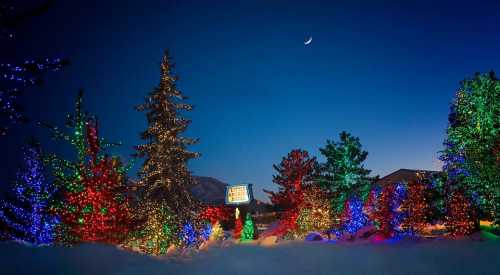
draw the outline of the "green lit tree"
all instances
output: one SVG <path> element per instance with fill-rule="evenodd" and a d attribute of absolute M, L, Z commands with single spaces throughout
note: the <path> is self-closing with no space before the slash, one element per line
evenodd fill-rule
<path fill-rule="evenodd" d="M 500 82 L 493 72 L 483 74 L 476 74 L 473 78 L 462 81 L 450 110 L 445 149 L 442 153 L 441 158 L 445 163 L 444 168 L 448 175 L 448 193 L 458 190 L 464 190 L 465 194 L 479 210 L 479 217 L 495 220 L 496 224 L 500 224 L 500 166 L 498 160 L 500 155 L 497 149 L 500 143 Z"/>
<path fill-rule="evenodd" d="M 250 214 L 248 213 L 247 212 L 244 225 L 241 236 L 241 240 L 244 241 L 249 240 L 253 240 L 254 238 L 255 231 L 254 230 L 254 224 Z"/>
<path fill-rule="evenodd" d="M 370 177 L 370 170 L 365 169 L 363 163 L 366 159 L 368 152 L 364 151 L 358 137 L 355 137 L 344 131 L 340 133 L 340 141 L 336 142 L 328 140 L 325 147 L 319 150 L 326 157 L 326 162 L 322 164 L 320 168 L 321 172 L 317 179 L 318 183 L 332 194 L 332 205 L 334 217 L 342 213 L 345 202 L 352 195 L 356 195 L 365 200 L 369 192 L 371 184 L 377 177 Z"/>

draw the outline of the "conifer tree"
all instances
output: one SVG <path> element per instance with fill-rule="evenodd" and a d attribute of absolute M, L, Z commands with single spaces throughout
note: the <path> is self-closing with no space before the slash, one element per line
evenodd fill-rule
<path fill-rule="evenodd" d="M 57 127 L 44 123 L 42 125 L 52 130 L 52 135 L 54 139 L 67 141 L 74 146 L 76 153 L 75 159 L 69 160 L 64 159 L 54 154 L 49 155 L 47 160 L 52 166 L 56 185 L 60 188 L 62 199 L 55 209 L 61 218 L 61 225 L 58 232 L 60 241 L 69 244 L 76 242 L 96 241 L 101 242 L 118 243 L 127 233 L 130 216 L 127 199 L 125 195 L 127 167 L 124 167 L 119 158 L 104 155 L 102 151 L 106 147 L 119 145 L 115 143 L 109 143 L 98 137 L 97 121 L 82 110 L 83 91 L 80 91 L 76 101 L 74 114 L 68 116 L 66 126 L 74 131 L 70 134 L 66 134 Z"/>
<path fill-rule="evenodd" d="M 224 232 L 221 226 L 219 221 L 216 221 L 212 228 L 212 230 L 209 239 L 210 240 L 212 241 L 219 240 L 223 239 L 224 235 Z"/>
<path fill-rule="evenodd" d="M 463 80 L 450 110 L 445 149 L 442 153 L 441 158 L 444 162 L 444 169 L 448 176 L 448 195 L 457 190 L 465 191 L 464 195 L 473 202 L 472 207 L 477 207 L 479 211 L 479 216 L 496 222 L 500 224 L 500 167 L 498 162 L 499 156 L 497 150 L 500 138 L 500 82 L 493 72 L 485 74 L 476 74 L 473 78 Z"/>
<path fill-rule="evenodd" d="M 409 181 L 407 184 L 407 199 L 403 202 L 402 207 L 408 214 L 401 224 L 403 231 L 413 234 L 416 233 L 422 233 L 422 231 L 429 221 L 430 209 L 429 205 L 427 201 L 426 194 L 428 191 L 426 187 L 423 182 L 424 178 L 424 174 L 418 172 L 416 181 Z"/>
<path fill-rule="evenodd" d="M 326 163 L 320 165 L 321 172 L 317 179 L 318 183 L 332 193 L 333 197 L 332 202 L 333 211 L 336 216 L 343 212 L 343 208 L 350 195 L 357 195 L 364 201 L 368 195 L 371 185 L 375 178 L 369 176 L 371 171 L 364 168 L 363 163 L 369 153 L 363 150 L 359 139 L 346 132 L 340 132 L 340 141 L 336 142 L 327 140 L 327 145 L 319 150 L 326 157 Z"/>
<path fill-rule="evenodd" d="M 360 198 L 354 195 L 350 197 L 350 199 L 345 201 L 344 211 L 341 217 L 342 229 L 346 232 L 353 234 L 357 232 L 360 229 L 367 224 L 368 220 L 366 215 L 363 211 L 363 203 Z"/>
<path fill-rule="evenodd" d="M 250 213 L 247 213 L 243 229 L 241 236 L 241 240 L 244 241 L 249 240 L 253 240 L 254 238 L 255 233 L 254 230 L 254 224 L 252 219 Z"/>
<path fill-rule="evenodd" d="M 407 190 L 405 184 L 401 182 L 397 182 L 384 186 L 377 200 L 375 211 L 373 215 L 375 224 L 379 233 L 386 238 L 394 237 L 400 233 L 401 233 L 401 223 L 407 216 L 407 211 L 400 209 L 407 196 Z"/>
<path fill-rule="evenodd" d="M 138 187 L 139 207 L 135 218 L 140 222 L 148 219 L 149 213 L 155 211 L 151 206 L 165 208 L 172 216 L 174 236 L 179 236 L 183 227 L 189 222 L 196 228 L 200 226 L 197 221 L 198 203 L 192 196 L 188 188 L 194 183 L 187 166 L 189 160 L 195 158 L 199 154 L 188 151 L 187 147 L 197 141 L 183 136 L 183 135 L 191 121 L 181 116 L 183 112 L 192 110 L 192 106 L 183 102 L 186 97 L 176 88 L 177 77 L 172 74 L 172 66 L 167 52 L 165 52 L 161 65 L 161 76 L 159 85 L 146 96 L 144 103 L 138 106 L 137 110 L 145 112 L 147 117 L 148 127 L 141 135 L 145 143 L 137 146 L 136 156 L 146 158 L 139 172 L 139 182 Z"/>
<path fill-rule="evenodd" d="M 35 139 L 31 139 L 23 149 L 25 165 L 18 172 L 18 178 L 14 188 L 15 200 L 9 201 L 1 201 L 0 216 L 0 221 L 6 224 L 9 229 L 7 234 L 9 239 L 20 240 L 36 246 L 53 244 L 55 237 L 55 230 L 60 218 L 51 212 L 50 205 L 55 198 L 57 188 L 51 183 L 46 180 L 44 173 L 44 167 L 40 145 Z"/>
<path fill-rule="evenodd" d="M 299 215 L 297 219 L 297 229 L 296 233 L 298 238 L 304 238 L 308 234 L 312 232 L 322 232 L 331 229 L 332 223 L 332 218 L 331 214 L 330 201 L 326 193 L 320 187 L 315 184 L 304 187 L 304 201 L 303 205 L 300 209 Z"/>
<path fill-rule="evenodd" d="M 154 211 L 150 212 L 148 217 L 140 230 L 132 231 L 125 244 L 125 246 L 137 251 L 153 255 L 166 255 L 168 248 L 172 245 L 178 245 L 179 239 L 175 237 L 173 228 L 174 228 L 173 216 L 165 209 L 158 205 L 153 205 L 148 207 Z"/>
<path fill-rule="evenodd" d="M 300 209 L 304 199 L 303 191 L 303 187 L 312 183 L 317 166 L 316 158 L 310 157 L 307 151 L 295 149 L 291 151 L 287 156 L 283 158 L 280 164 L 273 166 L 277 173 L 273 178 L 273 182 L 280 186 L 277 192 L 263 190 L 270 195 L 271 203 L 283 211 L 280 223 L 275 233 L 280 234 L 295 230 L 297 225 L 296 222 L 299 215 Z"/>
<path fill-rule="evenodd" d="M 468 235 L 474 232 L 476 229 L 475 221 L 477 220 L 477 214 L 474 207 L 472 207 L 470 200 L 468 200 L 463 191 L 459 190 L 455 190 L 449 197 L 447 203 L 447 212 L 445 218 L 445 225 L 447 229 L 452 236 L 461 236 Z"/>
<path fill-rule="evenodd" d="M 240 213 L 238 208 L 236 208 L 235 215 L 235 221 L 232 238 L 235 240 L 240 239 L 243 226 L 241 220 Z"/>

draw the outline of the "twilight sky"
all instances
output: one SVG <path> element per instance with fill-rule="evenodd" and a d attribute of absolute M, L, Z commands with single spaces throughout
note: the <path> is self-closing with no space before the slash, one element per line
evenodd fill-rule
<path fill-rule="evenodd" d="M 40 56 L 68 57 L 72 65 L 61 73 L 51 74 L 43 87 L 28 90 L 22 100 L 28 115 L 35 121 L 43 120 L 63 126 L 66 113 L 73 111 L 73 103 L 79 88 L 86 90 L 85 108 L 99 117 L 102 136 L 110 140 L 121 140 L 124 144 L 116 153 L 126 158 L 133 152 L 132 147 L 140 142 L 138 133 L 146 127 L 145 116 L 133 109 L 159 81 L 159 65 L 164 49 L 169 49 L 176 65 L 176 73 L 180 76 L 179 87 L 196 108 L 187 115 L 193 121 L 187 135 L 200 138 L 200 143 L 192 148 L 203 155 L 189 164 L 195 175 L 212 176 L 231 184 L 252 182 L 257 198 L 263 198 L 261 188 L 274 189 L 272 164 L 277 163 L 292 149 L 301 148 L 322 159 L 318 149 L 329 139 L 337 139 L 339 131 L 346 130 L 359 137 L 369 155 L 365 166 L 382 176 L 399 168 L 440 169 L 437 158 L 445 133 L 449 104 L 461 80 L 477 71 L 500 70 L 500 1 L 484 1 L 355 1 L 292 1 L 288 0 L 218 1 L 159 0 L 153 1 L 57 1 L 48 13 L 19 28 L 15 44 L 1 45 L 1 61 Z M 20 147 L 25 136 L 34 135 L 41 139 L 46 151 L 54 151 L 71 156 L 71 148 L 50 140 L 46 129 L 39 129 L 33 123 L 15 131 L 2 141 L 3 155 L 1 168 L 3 185 L 14 178 L 16 165 L 20 163 Z M 307 46 L 302 43 L 307 36 L 313 36 L 313 42 Z"/>

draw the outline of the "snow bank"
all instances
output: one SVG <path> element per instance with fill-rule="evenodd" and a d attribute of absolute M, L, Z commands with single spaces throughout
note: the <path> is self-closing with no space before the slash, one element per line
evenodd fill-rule
<path fill-rule="evenodd" d="M 32 248 L 13 243 L 0 243 L 0 258 L 1 274 L 48 274 L 52 275 L 107 274 L 123 275 L 142 274 L 146 275 L 167 274 L 239 275 L 318 274 L 350 274 L 386 274 L 440 274 L 499 274 L 500 242 L 492 241 L 469 241 L 404 241 L 396 244 L 368 245 L 345 245 L 322 243 L 303 243 L 291 242 L 267 248 L 256 245 L 235 245 L 223 248 L 211 247 L 206 251 L 200 252 L 188 258 L 162 259 L 132 253 L 109 246 L 89 244 L 71 248 L 56 247 Z"/>

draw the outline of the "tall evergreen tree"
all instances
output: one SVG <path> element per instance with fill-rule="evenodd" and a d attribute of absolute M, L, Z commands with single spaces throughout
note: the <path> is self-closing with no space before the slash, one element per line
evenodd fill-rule
<path fill-rule="evenodd" d="M 319 149 L 326 159 L 326 163 L 320 165 L 321 170 L 317 180 L 319 184 L 331 192 L 333 197 L 332 202 L 333 212 L 337 215 L 342 213 L 345 202 L 352 195 L 356 195 L 365 200 L 369 192 L 371 185 L 376 178 L 370 177 L 370 170 L 365 169 L 363 163 L 366 159 L 368 152 L 362 150 L 362 146 L 358 137 L 355 137 L 344 131 L 340 133 L 340 141 L 336 142 L 328 140 L 326 147 Z"/>
<path fill-rule="evenodd" d="M 463 80 L 451 108 L 445 144 L 446 148 L 442 153 L 441 158 L 444 162 L 444 169 L 448 175 L 448 195 L 457 190 L 465 191 L 465 196 L 469 198 L 478 209 L 482 218 L 493 219 L 500 225 L 500 167 L 498 161 L 499 156 L 497 150 L 500 138 L 500 82 L 493 72 L 485 74 L 476 74 L 473 78 Z"/>
<path fill-rule="evenodd" d="M 192 110 L 192 106 L 182 102 L 187 98 L 176 88 L 177 77 L 172 74 L 172 66 L 167 52 L 165 52 L 161 65 L 161 76 L 159 85 L 145 97 L 145 103 L 138 106 L 137 110 L 146 112 L 148 127 L 140 137 L 146 142 L 136 147 L 136 156 L 146 158 L 139 174 L 138 196 L 140 200 L 136 219 L 144 221 L 149 218 L 149 213 L 154 210 L 150 209 L 150 205 L 159 205 L 167 211 L 172 214 L 174 222 L 173 232 L 179 232 L 187 222 L 193 222 L 197 228 L 196 218 L 199 206 L 192 196 L 188 189 L 194 182 L 187 166 L 188 161 L 199 155 L 188 150 L 187 147 L 197 142 L 197 140 L 184 137 L 183 135 L 191 121 L 180 116 L 183 112 Z"/>
<path fill-rule="evenodd" d="M 6 200 L 1 202 L 0 215 L 0 221 L 4 222 L 9 229 L 8 236 L 10 239 L 21 240 L 36 246 L 53 244 L 55 236 L 55 230 L 60 218 L 50 211 L 50 205 L 56 193 L 57 189 L 54 185 L 47 181 L 44 174 L 44 168 L 40 146 L 36 140 L 31 139 L 24 148 L 24 158 L 25 164 L 18 172 L 18 179 L 15 185 L 14 192 L 16 199 L 11 201 Z"/>

